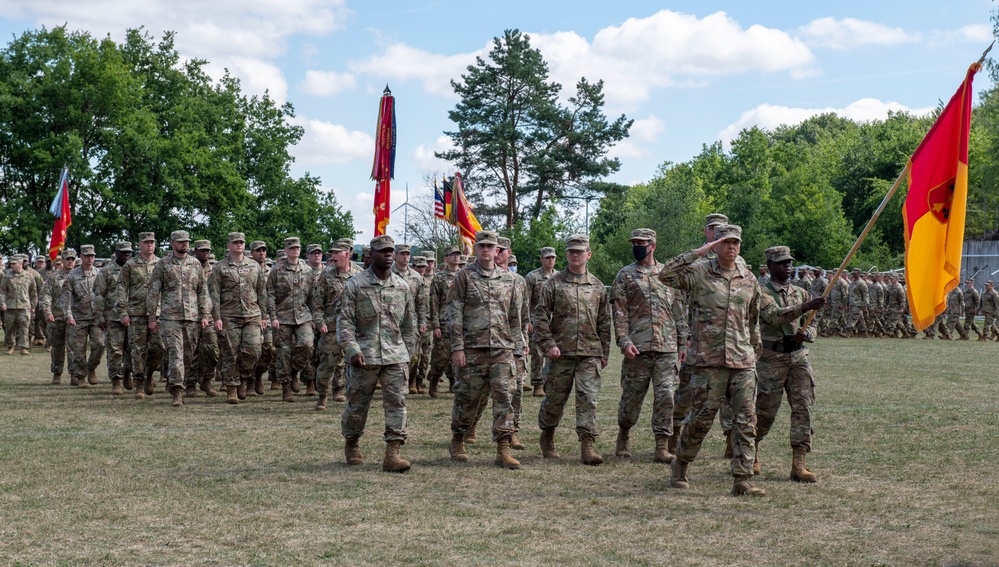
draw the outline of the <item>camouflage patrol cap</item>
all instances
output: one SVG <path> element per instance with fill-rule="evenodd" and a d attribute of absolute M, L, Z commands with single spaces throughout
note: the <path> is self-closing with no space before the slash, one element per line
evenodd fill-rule
<path fill-rule="evenodd" d="M 426 249 L 428 250 L 424 250 L 422 255 L 429 261 L 436 261 L 436 251 L 434 250 Z"/>
<path fill-rule="evenodd" d="M 190 241 L 190 236 L 188 232 L 183 230 L 180 230 L 171 232 L 171 242 L 181 242 Z"/>
<path fill-rule="evenodd" d="M 362 248 L 362 257 L 366 256 L 370 256 L 371 250 L 371 246 L 369 245 L 363 245 Z"/>
<path fill-rule="evenodd" d="M 267 259 L 266 262 L 267 267 L 273 267 L 275 263 L 274 260 L 270 259 Z"/>
<path fill-rule="evenodd" d="M 768 268 L 766 264 L 761 264 L 758 266 L 758 270 L 767 270 Z"/>
<path fill-rule="evenodd" d="M 71 248 L 65 248 L 62 252 L 61 257 L 64 259 L 70 259 L 68 258 L 77 259 L 77 253 L 75 249 Z"/>
<path fill-rule="evenodd" d="M 459 264 L 467 264 L 469 260 L 469 256 L 464 255 L 460 255 L 459 260 Z"/>
<path fill-rule="evenodd" d="M 567 252 L 568 251 L 572 251 L 579 250 L 584 251 L 589 250 L 589 239 L 588 235 L 582 234 L 576 234 L 568 237 L 565 242 Z"/>
<path fill-rule="evenodd" d="M 506 237 L 497 237 L 497 248 L 504 250 L 508 250 L 511 248 L 512 244 L 511 240 Z"/>
<path fill-rule="evenodd" d="M 785 246 L 775 246 L 765 250 L 766 258 L 768 262 L 781 262 L 793 260 L 789 247 Z"/>
<path fill-rule="evenodd" d="M 245 242 L 245 234 L 241 232 L 230 232 L 227 236 L 228 243 L 241 242 Z"/>
<path fill-rule="evenodd" d="M 139 241 L 141 242 L 152 241 L 156 241 L 155 232 L 139 232 Z"/>
<path fill-rule="evenodd" d="M 52 265 L 54 268 L 58 268 L 62 267 L 63 263 L 61 259 L 57 258 L 53 263 Z"/>
<path fill-rule="evenodd" d="M 284 249 L 282 249 L 277 251 L 276 258 L 279 260 L 287 257 L 287 254 Z"/>
<path fill-rule="evenodd" d="M 81 256 L 96 256 L 95 250 L 93 245 L 81 245 L 80 252 Z"/>
<path fill-rule="evenodd" d="M 427 267 L 427 259 L 423 256 L 418 255 L 413 257 L 412 263 L 414 267 Z"/>
<path fill-rule="evenodd" d="M 401 243 L 394 246 L 395 252 L 398 253 L 411 253 L 411 248 L 409 244 Z"/>
<path fill-rule="evenodd" d="M 517 265 L 518 263 L 516 255 L 511 254 L 511 255 L 508 260 L 508 265 Z"/>
<path fill-rule="evenodd" d="M 706 227 L 712 227 L 717 225 L 728 224 L 729 220 L 727 216 L 723 214 L 719 213 L 713 213 L 706 216 Z"/>
<path fill-rule="evenodd" d="M 498 233 L 494 231 L 482 230 L 475 233 L 475 244 L 489 244 L 498 245 Z"/>
<path fill-rule="evenodd" d="M 262 248 L 267 251 L 267 246 L 265 242 L 263 241 L 258 241 L 260 240 L 251 242 L 250 247 L 251 252 Z"/>
<path fill-rule="evenodd" d="M 373 251 L 378 251 L 388 249 L 397 249 L 394 240 L 391 236 L 383 234 L 375 237 L 370 242 L 370 249 Z"/>
<path fill-rule="evenodd" d="M 852 274 L 856 274 L 858 275 L 862 273 L 862 270 L 858 267 L 854 267 L 851 272 Z"/>
<path fill-rule="evenodd" d="M 741 234 L 742 230 L 739 225 L 729 224 L 722 224 L 714 227 L 714 236 L 716 240 L 720 240 L 735 239 L 741 242 Z"/>
<path fill-rule="evenodd" d="M 317 244 L 309 244 L 307 247 L 307 254 L 312 254 L 310 253 L 317 252 L 322 253 L 323 249 L 321 245 Z"/>
<path fill-rule="evenodd" d="M 556 257 L 556 252 L 555 248 L 551 247 L 542 247 L 540 251 L 540 257 L 543 258 L 552 257 Z"/>
<path fill-rule="evenodd" d="M 194 244 L 194 250 L 211 250 L 212 246 L 210 240 L 196 240 Z"/>
<path fill-rule="evenodd" d="M 209 256 L 209 260 L 210 262 L 214 262 L 216 261 L 216 257 L 214 253 L 210 253 Z"/>
<path fill-rule="evenodd" d="M 987 286 L 988 285 L 994 285 L 994 281 L 990 279 L 985 282 Z"/>
<path fill-rule="evenodd" d="M 353 240 L 348 238 L 341 238 L 336 241 L 329 251 L 332 252 L 337 252 L 352 251 L 354 246 Z"/>
<path fill-rule="evenodd" d="M 629 241 L 642 240 L 649 241 L 655 243 L 657 234 L 654 230 L 646 228 L 639 228 L 634 230 L 633 230 Z"/>
<path fill-rule="evenodd" d="M 299 237 L 289 237 L 285 238 L 283 243 L 285 248 L 297 247 L 301 248 L 300 239 Z"/>
<path fill-rule="evenodd" d="M 460 254 L 460 250 L 458 246 L 454 245 L 449 245 L 451 246 L 447 246 L 444 250 L 444 255 L 445 257 L 453 254 Z"/>
<path fill-rule="evenodd" d="M 973 283 L 975 281 L 974 278 L 969 278 L 965 280 L 965 283 Z"/>
<path fill-rule="evenodd" d="M 115 249 L 116 251 L 133 252 L 132 243 L 127 241 L 121 241 L 116 244 Z"/>

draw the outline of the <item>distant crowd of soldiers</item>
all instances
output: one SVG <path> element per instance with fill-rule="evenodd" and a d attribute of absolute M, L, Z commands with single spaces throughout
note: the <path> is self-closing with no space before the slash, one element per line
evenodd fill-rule
<path fill-rule="evenodd" d="M 264 393 L 264 374 L 286 402 L 302 392 L 317 398 L 316 410 L 326 410 L 329 398 L 345 404 L 340 418 L 347 464 L 364 464 L 360 443 L 375 390 L 382 389 L 386 449 L 383 471 L 406 471 L 412 466 L 399 452 L 406 439 L 406 394 L 439 398 L 444 378 L 453 397 L 449 456 L 458 463 L 469 459 L 465 444 L 476 440 L 476 427 L 492 399 L 491 435 L 497 446 L 496 465 L 512 470 L 521 467 L 510 451 L 526 449 L 519 437 L 524 391 L 541 398 L 538 416 L 542 457 L 559 458 L 554 437 L 573 389 L 581 463 L 598 466 L 596 408 L 601 372 L 607 363 L 612 335 L 623 354 L 616 457 L 631 458 L 630 436 L 648 391 L 653 393 L 654 462 L 671 464 L 671 486 L 688 487 L 687 470 L 717 414 L 727 441 L 726 457 L 732 458 L 733 494 L 765 494 L 748 481 L 761 470 L 759 444 L 771 427 L 785 394 L 791 407 L 792 481 L 816 482 L 804 463 L 812 435 L 810 414 L 814 385 L 805 345 L 818 335 L 913 337 L 904 290 L 895 273 L 866 274 L 856 269 L 823 298 L 827 283 L 823 269 L 799 269 L 793 277 L 789 248 L 769 247 L 758 280 L 739 255 L 742 230 L 719 213 L 707 216 L 704 245 L 662 264 L 655 260 L 656 232 L 637 228 L 630 237 L 635 262 L 622 268 L 609 289 L 586 269 L 591 253 L 586 234 L 565 239 L 566 269 L 557 271 L 555 247 L 539 250 L 541 267 L 522 277 L 508 239 L 488 230 L 478 232 L 471 257 L 452 245 L 443 250 L 443 267 L 436 269 L 436 251 L 413 255 L 409 246 L 380 235 L 362 248 L 359 264 L 352 261 L 354 242 L 345 237 L 326 249 L 315 243 L 302 248 L 299 237 L 286 237 L 274 263 L 263 241 L 247 243 L 243 233 L 229 233 L 223 258 L 216 262 L 208 240 L 192 240 L 185 230 L 171 233 L 169 253 L 159 258 L 155 233 L 140 233 L 137 256 L 130 242 L 118 242 L 112 260 L 98 268 L 93 245 L 65 249 L 46 275 L 44 258 L 32 270 L 25 257 L 12 257 L 0 287 L 8 350 L 30 356 L 29 340 L 51 351 L 52 384 L 60 384 L 67 366 L 71 384 L 84 389 L 97 383 L 96 371 L 105 349 L 113 396 L 133 389 L 138 400 L 155 394 L 157 371 L 178 408 L 188 396 L 218 396 L 212 381 L 220 382 L 230 405 Z M 999 338 L 995 320 L 999 299 L 990 280 L 981 299 L 973 285 L 953 291 L 940 334 Z M 979 309 L 986 315 L 984 335 L 973 322 Z M 819 317 L 805 328 L 805 315 L 814 309 Z M 952 313 L 968 316 L 963 326 Z"/>

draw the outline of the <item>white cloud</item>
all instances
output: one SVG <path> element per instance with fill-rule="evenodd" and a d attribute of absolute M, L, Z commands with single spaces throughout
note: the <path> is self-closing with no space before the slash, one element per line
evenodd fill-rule
<path fill-rule="evenodd" d="M 305 132 L 301 142 L 289 149 L 295 157 L 297 164 L 303 166 L 337 163 L 346 163 L 359 159 L 371 159 L 374 152 L 374 138 L 369 134 L 359 131 L 351 131 L 342 125 L 310 119 L 296 117 L 289 122 L 305 127 Z"/>
<path fill-rule="evenodd" d="M 374 192 L 374 181 L 370 185 L 371 191 L 363 191 L 352 193 L 335 190 L 338 203 L 351 212 L 353 217 L 355 230 L 362 231 L 355 239 L 355 243 L 366 244 L 374 237 L 374 216 L 373 212 Z M 399 242 L 403 242 L 404 226 L 404 210 L 399 210 L 391 216 L 387 229 L 387 233 L 393 236 Z M 406 198 L 405 183 L 397 182 L 393 184 L 390 196 L 390 209 L 395 209 L 405 202 Z M 410 187 L 410 196 L 414 196 L 414 188 Z"/>
<path fill-rule="evenodd" d="M 894 45 L 921 41 L 921 36 L 915 33 L 911 34 L 900 28 L 894 28 L 880 23 L 852 18 L 837 19 L 830 17 L 826 17 L 813 20 L 798 30 L 798 34 L 810 45 L 839 49 L 849 49 L 866 45 Z"/>
<path fill-rule="evenodd" d="M 643 157 L 651 154 L 647 145 L 658 141 L 659 137 L 665 130 L 665 123 L 653 114 L 645 118 L 635 120 L 629 132 L 629 137 L 623 140 L 611 148 L 609 152 L 610 157 L 625 158 Z"/>
<path fill-rule="evenodd" d="M 886 118 L 889 111 L 898 112 L 908 112 L 915 115 L 929 114 L 935 107 L 911 108 L 896 102 L 885 102 L 872 98 L 862 98 L 842 108 L 799 108 L 767 104 L 762 104 L 742 114 L 738 120 L 728 126 L 718 134 L 718 139 L 722 140 L 726 145 L 743 130 L 755 126 L 765 129 L 771 130 L 781 125 L 793 125 L 798 124 L 809 118 L 820 114 L 833 113 L 841 117 L 860 122 Z"/>
<path fill-rule="evenodd" d="M 963 26 L 959 28 L 951 30 L 941 30 L 933 33 L 929 44 L 934 47 L 946 44 L 958 42 L 971 42 L 980 43 L 984 46 L 994 39 L 993 31 L 992 27 L 987 24 L 974 24 Z"/>
<path fill-rule="evenodd" d="M 435 157 L 434 152 L 441 152 L 453 149 L 454 146 L 450 138 L 442 135 L 437 138 L 432 145 L 421 144 L 417 146 L 412 155 L 412 160 L 417 166 L 421 172 L 433 171 L 440 172 L 449 171 L 452 167 L 449 163 Z"/>
<path fill-rule="evenodd" d="M 604 80 L 608 107 L 626 107 L 647 100 L 652 89 L 673 86 L 702 86 L 704 77 L 757 71 L 766 73 L 787 71 L 796 77 L 806 72 L 815 60 L 805 43 L 780 30 L 755 24 L 745 28 L 722 11 L 701 18 L 668 10 L 663 10 L 646 18 L 630 18 L 622 24 L 601 29 L 591 41 L 574 32 L 559 32 L 548 34 L 529 34 L 533 46 L 539 48 L 549 65 L 552 78 L 571 90 L 577 80 L 584 76 L 592 82 Z M 449 79 L 458 79 L 466 66 L 473 63 L 475 56 L 486 57 L 491 45 L 471 53 L 448 55 L 435 54 L 397 42 L 387 47 L 384 54 L 351 64 L 352 72 L 399 80 L 420 80 L 426 92 L 453 97 Z"/>
<path fill-rule="evenodd" d="M 354 75 L 349 73 L 340 73 L 329 71 L 307 70 L 301 87 L 306 93 L 316 96 L 331 96 L 343 91 L 356 88 L 357 84 Z"/>
<path fill-rule="evenodd" d="M 229 70 L 231 75 L 239 78 L 243 93 L 247 95 L 262 95 L 266 92 L 279 105 L 287 101 L 288 86 L 281 69 L 277 66 L 267 61 L 255 58 L 233 57 L 223 57 L 212 61 L 205 66 L 205 70 L 211 77 L 222 78 L 225 69 Z"/>

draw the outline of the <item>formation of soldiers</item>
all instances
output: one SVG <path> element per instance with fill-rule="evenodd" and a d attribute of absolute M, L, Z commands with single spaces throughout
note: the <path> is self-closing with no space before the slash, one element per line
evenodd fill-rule
<path fill-rule="evenodd" d="M 749 479 L 761 472 L 760 441 L 768 434 L 785 394 L 791 407 L 792 481 L 816 482 L 805 463 L 812 436 L 810 412 L 814 383 L 805 345 L 817 336 L 916 336 L 908 321 L 904 287 L 895 273 L 869 274 L 856 270 L 822 298 L 828 284 L 821 268 L 793 269 L 788 247 L 771 247 L 757 279 L 739 255 L 741 229 L 719 213 L 707 216 L 704 245 L 663 263 L 655 260 L 656 232 L 637 228 L 630 238 L 635 262 L 622 268 L 609 288 L 586 269 L 591 253 L 586 234 L 565 239 L 566 269 L 556 271 L 557 249 L 547 246 L 538 251 L 542 266 L 522 277 L 509 240 L 490 230 L 477 233 L 472 257 L 447 246 L 439 270 L 435 250 L 414 256 L 409 246 L 381 235 L 362 248 L 360 265 L 351 260 L 355 243 L 345 237 L 326 250 L 310 243 L 303 258 L 300 238 L 286 237 L 274 263 L 263 241 L 246 242 L 244 233 L 229 233 L 223 258 L 216 263 L 209 240 L 193 241 L 185 230 L 171 233 L 169 251 L 158 257 L 156 234 L 140 232 L 137 255 L 130 242 L 118 242 L 112 260 L 98 269 L 93 245 L 64 251 L 45 276 L 14 256 L 0 286 L 8 351 L 30 356 L 30 341 L 43 341 L 51 355 L 52 384 L 60 384 L 66 367 L 73 387 L 87 388 L 97 383 L 96 370 L 105 352 L 113 396 L 133 389 L 137 401 L 155 395 L 158 372 L 174 407 L 182 407 L 186 396 L 219 396 L 212 382 L 220 384 L 230 405 L 265 393 L 264 373 L 285 402 L 303 392 L 324 412 L 330 400 L 345 404 L 340 418 L 347 464 L 364 464 L 360 442 L 376 390 L 380 389 L 385 419 L 383 470 L 403 472 L 412 466 L 400 453 L 406 438 L 406 396 L 441 397 L 444 377 L 453 398 L 449 456 L 458 463 L 470 459 L 464 444 L 477 441 L 477 425 L 492 399 L 491 437 L 497 448 L 495 464 L 511 470 L 521 466 L 511 451 L 527 449 L 519 438 L 524 393 L 541 398 L 538 419 L 542 457 L 559 458 L 555 434 L 573 390 L 580 462 L 598 466 L 596 404 L 612 336 L 623 354 L 616 457 L 631 459 L 630 440 L 648 390 L 652 390 L 653 461 L 672 465 L 671 485 L 689 487 L 688 470 L 717 414 L 727 441 L 726 457 L 732 458 L 733 494 L 764 495 Z M 955 289 L 939 322 L 940 335 L 999 339 L 999 296 L 990 280 L 980 296 L 969 279 L 966 290 Z M 803 327 L 806 313 L 819 310 L 813 325 Z M 981 331 L 974 322 L 979 311 L 986 317 Z"/>

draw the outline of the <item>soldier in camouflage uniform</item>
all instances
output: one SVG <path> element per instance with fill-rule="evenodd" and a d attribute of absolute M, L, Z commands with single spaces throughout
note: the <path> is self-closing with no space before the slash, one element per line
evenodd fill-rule
<path fill-rule="evenodd" d="M 310 267 L 299 259 L 301 248 L 299 237 L 288 237 L 284 241 L 286 257 L 279 261 L 270 272 L 267 281 L 267 306 L 277 352 L 276 370 L 278 379 L 282 386 L 284 402 L 294 402 L 295 388 L 292 382 L 310 361 L 314 342 L 314 322 L 320 318 L 315 301 L 315 276 Z"/>
<path fill-rule="evenodd" d="M 320 363 L 317 372 L 317 388 L 319 396 L 316 407 L 316 411 L 325 411 L 328 393 L 332 387 L 334 401 L 345 402 L 346 378 L 344 364 L 344 352 L 336 337 L 336 322 L 340 307 L 340 298 L 348 280 L 363 271 L 360 267 L 350 261 L 350 254 L 353 249 L 353 242 L 350 238 L 339 239 L 329 252 L 334 264 L 326 268 L 317 281 L 317 305 L 323 319 L 320 325 L 319 357 Z"/>
<path fill-rule="evenodd" d="M 46 277 L 50 271 L 46 269 L 46 258 L 40 255 L 35 257 L 35 262 L 32 271 L 39 276 L 35 280 L 38 291 L 38 305 L 35 306 L 32 315 L 30 338 L 33 343 L 39 346 L 46 346 L 47 342 L 46 323 L 44 314 L 42 310 L 41 303 L 42 290 L 44 289 Z"/>
<path fill-rule="evenodd" d="M 48 323 L 47 334 L 49 338 L 52 380 L 52 384 L 60 384 L 67 353 L 66 345 L 68 334 L 65 315 L 61 303 L 62 289 L 68 275 L 75 266 L 76 252 L 73 248 L 67 248 L 62 251 L 62 266 L 50 274 L 42 291 L 40 302 L 45 319 Z M 72 354 L 70 350 L 69 367 L 73 365 Z"/>
<path fill-rule="evenodd" d="M 426 285 L 422 275 L 409 267 L 411 252 L 409 244 L 395 244 L 393 273 L 400 276 L 409 283 L 411 294 L 415 303 L 415 313 L 417 317 L 418 332 L 420 337 L 427 332 L 427 323 L 429 308 L 429 289 Z M 411 356 L 409 374 L 409 394 L 424 393 L 423 385 L 416 373 L 422 351 L 418 348 Z"/>
<path fill-rule="evenodd" d="M 422 270 L 427 292 L 427 332 L 421 336 L 421 356 L 417 371 L 421 385 L 428 375 L 433 351 L 433 335 L 430 321 L 433 316 L 430 312 L 430 294 L 435 272 L 435 260 L 433 251 L 424 251 L 423 256 L 426 262 L 426 267 Z"/>
<path fill-rule="evenodd" d="M 411 270 L 422 277 L 421 289 L 420 293 L 424 296 L 424 303 L 427 310 L 427 332 L 421 334 L 419 344 L 419 355 L 418 360 L 411 370 L 410 381 L 416 385 L 418 393 L 424 393 L 424 381 L 429 363 L 429 356 L 431 352 L 431 339 L 432 335 L 429 331 L 429 294 L 431 282 L 426 276 L 428 268 L 426 257 L 422 255 L 413 256 Z"/>
<path fill-rule="evenodd" d="M 194 354 L 191 367 L 186 371 L 185 385 L 186 389 L 185 397 L 196 397 L 198 385 L 208 397 L 215 397 L 217 393 L 211 383 L 218 371 L 220 358 L 219 347 L 219 336 L 212 324 L 200 330 L 197 350 Z M 194 254 L 202 268 L 207 282 L 212 271 L 211 252 L 211 242 L 207 240 L 196 240 L 194 244 Z"/>
<path fill-rule="evenodd" d="M 865 275 L 868 286 L 870 301 L 867 317 L 868 325 L 872 336 L 882 336 L 886 333 L 881 321 L 881 314 L 884 304 L 884 288 L 880 285 L 878 274 Z"/>
<path fill-rule="evenodd" d="M 965 302 L 965 307 L 964 314 L 965 318 L 964 329 L 966 334 L 962 339 L 967 340 L 972 330 L 978 335 L 979 340 L 983 340 L 984 336 L 977 326 L 974 320 L 981 308 L 981 297 L 975 286 L 974 279 L 968 279 L 966 282 L 966 288 L 964 292 Z"/>
<path fill-rule="evenodd" d="M 271 366 L 275 358 L 276 351 L 273 339 L 273 332 L 269 323 L 267 328 L 263 330 L 261 338 L 261 352 L 254 369 L 254 389 L 247 389 L 247 395 L 255 395 L 262 396 L 264 392 L 262 376 Z M 266 280 L 272 268 L 267 262 L 267 245 L 262 241 L 253 241 L 250 245 L 251 259 L 257 262 Z M 270 374 L 271 389 L 280 389 L 275 372 Z M 266 290 L 264 297 L 258 298 L 261 308 L 266 311 Z"/>
<path fill-rule="evenodd" d="M 115 308 L 122 299 L 124 291 L 120 281 L 122 268 L 130 259 L 133 252 L 131 242 L 124 241 L 116 243 L 114 260 L 99 270 L 94 285 L 94 304 L 98 326 L 104 330 L 107 353 L 108 376 L 112 383 L 112 395 L 121 396 L 125 389 L 133 389 L 131 356 L 129 351 L 128 328 L 121 324 L 121 317 Z"/>
<path fill-rule="evenodd" d="M 247 397 L 247 391 L 256 387 L 254 371 L 261 353 L 262 333 L 269 325 L 266 315 L 260 305 L 266 296 L 266 281 L 263 270 L 258 262 L 245 256 L 245 235 L 240 232 L 232 232 L 227 235 L 228 254 L 213 267 L 208 279 L 208 287 L 214 324 L 212 329 L 218 334 L 220 347 L 222 379 L 226 389 L 227 403 L 236 404 Z"/>
<path fill-rule="evenodd" d="M 542 431 L 540 442 L 544 458 L 554 458 L 558 456 L 555 446 L 555 428 L 559 425 L 570 393 L 575 385 L 576 429 L 581 445 L 581 463 L 588 465 L 600 465 L 604 459 L 594 451 L 594 441 L 598 434 L 596 422 L 596 405 L 600 384 L 601 370 L 606 366 L 610 349 L 611 319 L 607 292 L 601 281 L 587 271 L 587 263 L 592 254 L 587 235 L 573 235 L 566 239 L 567 269 L 558 273 L 544 285 L 534 316 L 536 338 L 550 363 L 539 413 L 539 426 Z"/>
<path fill-rule="evenodd" d="M 449 383 L 449 391 L 453 390 L 454 380 L 454 372 L 451 364 L 450 341 L 447 335 L 447 316 L 446 300 L 448 291 L 452 285 L 458 270 L 458 262 L 460 258 L 460 252 L 457 246 L 448 246 L 444 251 L 445 266 L 439 272 L 433 275 L 429 296 L 429 323 L 433 331 L 434 340 L 429 373 L 429 394 L 432 399 L 438 397 L 438 386 L 441 374 L 445 374 Z"/>
<path fill-rule="evenodd" d="M 621 269 L 616 276 L 610 294 L 617 344 L 625 357 L 621 369 L 622 394 L 618 410 L 619 431 L 615 455 L 622 458 L 631 458 L 629 431 L 638 421 L 644 399 L 651 384 L 653 395 L 652 431 L 655 439 L 654 462 L 669 463 L 675 456 L 668 451 L 668 440 L 673 431 L 673 406 L 679 363 L 686 358 L 686 345 L 689 333 L 686 310 L 678 291 L 663 284 L 658 277 L 663 265 L 655 260 L 656 232 L 650 229 L 640 228 L 633 231 L 630 239 L 635 262 Z"/>
<path fill-rule="evenodd" d="M 961 340 L 968 340 L 968 336 L 963 326 L 961 325 L 960 318 L 965 313 L 965 298 L 960 286 L 956 286 L 947 296 L 946 326 L 948 331 L 944 336 L 948 339 L 952 338 L 955 330 L 959 335 Z"/>
<path fill-rule="evenodd" d="M 535 338 L 533 328 L 533 316 L 543 285 L 555 275 L 556 252 L 553 247 L 542 247 L 540 253 L 541 267 L 532 271 L 525 276 L 531 321 L 528 326 L 530 334 L 530 351 L 531 359 L 530 380 L 534 397 L 544 397 L 544 375 L 546 371 L 546 360 Z"/>
<path fill-rule="evenodd" d="M 318 347 L 320 340 L 320 333 L 316 332 L 314 338 L 312 356 L 308 364 L 306 364 L 301 373 L 302 379 L 306 386 L 306 396 L 317 396 L 316 378 L 319 361 L 319 351 Z M 312 269 L 315 279 L 314 286 L 318 286 L 318 281 L 325 268 L 325 265 L 322 260 L 323 256 L 323 248 L 318 244 L 309 244 L 306 248 L 307 254 L 308 266 Z"/>
<path fill-rule="evenodd" d="M 758 267 L 759 276 L 758 274 L 758 281 L 761 286 L 770 281 L 770 276 L 766 264 L 760 264 Z"/>
<path fill-rule="evenodd" d="M 858 268 L 854 268 L 851 274 L 852 280 L 850 284 L 847 299 L 849 310 L 849 318 L 845 329 L 841 336 L 848 337 L 852 335 L 861 336 L 866 336 L 868 332 L 865 320 L 870 303 L 870 299 L 868 286 L 861 276 L 861 270 Z"/>
<path fill-rule="evenodd" d="M 822 268 L 814 268 L 812 272 L 813 276 L 812 282 L 808 290 L 809 294 L 811 298 L 822 297 L 828 285 L 828 280 L 824 277 Z M 825 332 L 828 315 L 827 305 L 816 313 L 815 322 L 820 335 Z"/>
<path fill-rule="evenodd" d="M 907 303 L 905 291 L 899 283 L 895 274 L 891 273 L 889 276 L 889 283 L 886 292 L 885 317 L 885 329 L 888 336 L 895 337 L 900 333 L 902 338 L 910 338 L 916 336 L 910 333 L 904 322 Z"/>
<path fill-rule="evenodd" d="M 410 286 L 403 278 L 391 271 L 395 241 L 388 235 L 379 235 L 371 241 L 371 267 L 348 280 L 340 299 L 340 309 L 337 319 L 337 338 L 351 364 L 347 381 L 347 403 L 342 414 L 341 427 L 345 442 L 345 456 L 348 466 L 362 465 L 364 460 L 358 443 L 364 430 L 376 384 L 381 382 L 385 420 L 384 437 L 386 448 L 381 470 L 388 472 L 406 472 L 412 464 L 400 456 L 400 448 L 407 438 L 405 397 L 411 356 L 417 347 L 415 303 Z"/>
<path fill-rule="evenodd" d="M 30 356 L 29 335 L 30 313 L 38 301 L 38 292 L 34 278 L 24 270 L 24 263 L 27 257 L 18 255 L 11 265 L 11 273 L 5 277 L 0 292 L 0 308 L 3 312 L 5 331 L 12 339 L 12 346 L 7 350 L 7 355 L 12 355 L 15 349 L 19 349 L 21 355 Z"/>
<path fill-rule="evenodd" d="M 999 293 L 994 288 L 994 280 L 987 280 L 985 292 L 982 294 L 981 309 L 984 319 L 983 330 L 985 335 L 979 340 L 987 340 L 992 337 L 999 342 L 999 326 L 996 325 L 996 319 L 999 314 Z"/>
<path fill-rule="evenodd" d="M 104 333 L 97 325 L 99 316 L 94 305 L 93 290 L 98 271 L 93 265 L 96 257 L 93 245 L 82 245 L 81 250 L 81 264 L 73 269 L 68 276 L 62 290 L 62 307 L 66 315 L 69 332 L 68 348 L 72 350 L 74 363 L 70 369 L 80 388 L 84 388 L 97 383 L 96 370 L 100 364 L 104 349 Z M 89 360 L 87 356 L 88 343 L 90 351 Z"/>
<path fill-rule="evenodd" d="M 497 443 L 496 465 L 509 469 L 520 469 L 520 464 L 511 454 L 511 438 L 515 431 L 512 401 L 515 384 L 515 357 L 523 355 L 523 329 L 521 319 L 522 298 L 512 273 L 497 266 L 494 261 L 498 248 L 498 234 L 493 231 L 478 231 L 475 240 L 476 263 L 457 273 L 447 296 L 448 313 L 447 319 L 453 364 L 460 376 L 455 385 L 451 427 L 452 435 L 448 453 L 453 461 L 464 462 L 469 459 L 464 443 L 477 418 L 483 392 L 490 391 L 493 401 L 492 439 Z"/>
<path fill-rule="evenodd" d="M 785 393 L 791 410 L 790 443 L 793 453 L 790 477 L 795 482 L 816 483 L 816 475 L 807 469 L 805 458 L 811 447 L 812 425 L 810 410 L 814 399 L 814 380 L 804 343 L 813 341 L 818 331 L 813 319 L 811 327 L 804 328 L 804 315 L 809 311 L 821 307 L 824 302 L 823 298 L 809 299 L 809 293 L 788 283 L 793 258 L 787 246 L 774 246 L 765 251 L 771 279 L 761 290 L 760 331 L 763 350 L 756 362 L 757 382 L 756 412 L 757 416 L 753 470 L 754 475 L 760 475 L 759 447 L 775 421 Z"/>
<path fill-rule="evenodd" d="M 128 329 L 133 375 L 142 383 L 142 387 L 136 386 L 135 399 L 141 399 L 153 393 L 155 384 L 152 372 L 161 370 L 164 352 L 159 332 L 149 327 L 150 318 L 155 319 L 157 312 L 148 313 L 146 301 L 153 270 L 160 259 L 155 255 L 156 240 L 154 232 L 140 232 L 139 237 L 140 254 L 131 258 L 122 268 L 120 284 L 123 290 L 116 307 L 122 325 Z"/>
<path fill-rule="evenodd" d="M 659 277 L 665 284 L 687 291 L 691 307 L 695 348 L 687 355 L 693 367 L 691 382 L 693 406 L 683 429 L 672 466 L 671 485 L 677 488 L 689 488 L 687 470 L 689 463 L 695 459 L 722 402 L 728 399 L 734 412 L 731 470 L 734 479 L 732 495 L 764 496 L 766 491 L 752 485 L 752 455 L 756 426 L 755 396 L 756 384 L 756 353 L 761 351 L 759 316 L 761 290 L 754 275 L 736 262 L 741 245 L 741 227 L 734 225 L 719 225 L 714 230 L 715 240 L 674 258 L 663 267 Z M 706 261 L 699 261 L 714 249 L 716 257 Z"/>
<path fill-rule="evenodd" d="M 202 329 L 208 327 L 212 309 L 207 287 L 207 279 L 201 263 L 187 254 L 190 244 L 189 232 L 183 230 L 171 232 L 171 243 L 172 253 L 157 261 L 150 277 L 145 311 L 150 314 L 148 326 L 152 331 L 159 331 L 164 346 L 168 376 L 168 388 L 173 395 L 172 407 L 184 406 L 185 374 L 192 365 Z"/>
<path fill-rule="evenodd" d="M 44 270 L 44 257 L 38 257 L 36 262 L 40 261 L 41 266 L 40 271 L 31 265 L 29 256 L 25 254 L 23 263 L 24 271 L 32 278 L 35 283 L 37 294 L 35 302 L 31 306 L 29 317 L 29 348 L 32 343 L 44 344 L 43 334 L 40 330 L 39 319 L 38 315 L 39 309 L 38 303 L 45 283 L 42 273 Z"/>

